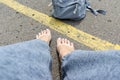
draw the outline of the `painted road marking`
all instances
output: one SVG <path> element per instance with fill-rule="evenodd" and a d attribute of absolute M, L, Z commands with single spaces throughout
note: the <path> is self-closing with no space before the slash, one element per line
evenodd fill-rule
<path fill-rule="evenodd" d="M 44 14 L 30 8 L 23 5 L 19 3 L 14 0 L 0 0 L 0 3 L 2 3 L 19 12 L 27 16 L 32 18 L 37 21 L 51 28 L 52 29 L 57 31 L 77 41 L 95 50 L 112 50 L 110 49 L 118 50 L 120 49 L 120 45 L 116 44 L 113 44 L 107 41 L 103 40 L 100 39 L 89 34 L 79 30 L 70 25 L 67 24 L 53 18 L 48 16 L 49 15 Z M 34 13 L 34 17 L 33 15 Z"/>

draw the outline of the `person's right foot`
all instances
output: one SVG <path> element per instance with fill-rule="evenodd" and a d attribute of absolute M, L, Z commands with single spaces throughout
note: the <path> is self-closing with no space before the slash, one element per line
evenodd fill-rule
<path fill-rule="evenodd" d="M 68 40 L 63 38 L 61 39 L 62 38 L 58 38 L 57 41 L 57 50 L 61 58 L 62 58 L 66 55 L 72 53 L 70 52 L 74 51 L 74 44 Z"/>

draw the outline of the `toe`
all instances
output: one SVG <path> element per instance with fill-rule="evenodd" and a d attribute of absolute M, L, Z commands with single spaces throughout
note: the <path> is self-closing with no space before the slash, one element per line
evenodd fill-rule
<path fill-rule="evenodd" d="M 39 37 L 40 36 L 36 35 L 36 39 L 39 39 Z"/>
<path fill-rule="evenodd" d="M 71 41 L 70 46 L 74 47 L 74 45 Z"/>
<path fill-rule="evenodd" d="M 63 37 L 61 40 L 62 44 L 66 43 L 65 42 L 65 39 Z"/>
<path fill-rule="evenodd" d="M 68 44 L 68 40 L 66 38 L 64 42 L 66 43 L 64 44 Z"/>
<path fill-rule="evenodd" d="M 45 34 L 44 33 L 44 31 L 41 31 L 41 35 Z"/>
<path fill-rule="evenodd" d="M 44 29 L 43 34 L 46 34 L 46 30 L 45 31 Z"/>
<path fill-rule="evenodd" d="M 52 34 L 51 33 L 49 29 L 46 29 L 46 33 L 48 34 Z"/>
<path fill-rule="evenodd" d="M 68 45 L 70 45 L 70 41 L 68 40 L 67 39 Z"/>
<path fill-rule="evenodd" d="M 59 37 L 57 40 L 57 45 L 61 45 L 62 41 L 61 37 L 60 39 Z"/>
<path fill-rule="evenodd" d="M 41 36 L 42 34 L 42 32 L 38 33 L 38 36 Z"/>

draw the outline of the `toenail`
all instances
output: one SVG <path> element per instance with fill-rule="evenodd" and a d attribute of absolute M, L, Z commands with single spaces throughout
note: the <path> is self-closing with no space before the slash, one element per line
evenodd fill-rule
<path fill-rule="evenodd" d="M 58 39 L 60 40 L 62 38 L 59 37 Z"/>

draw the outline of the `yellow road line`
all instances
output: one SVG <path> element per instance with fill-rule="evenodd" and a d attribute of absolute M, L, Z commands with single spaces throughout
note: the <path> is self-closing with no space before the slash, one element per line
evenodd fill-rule
<path fill-rule="evenodd" d="M 19 3 L 14 0 L 0 0 L 0 3 L 2 3 L 19 12 L 34 19 L 35 20 L 51 28 L 52 29 L 57 31 L 77 41 L 95 50 L 107 50 L 112 49 L 116 50 L 120 49 L 120 45 L 114 44 L 111 43 L 104 40 L 102 40 L 89 34 L 79 30 L 70 25 L 67 24 L 55 19 L 37 11 L 23 5 Z M 34 13 L 34 17 L 33 15 Z"/>

